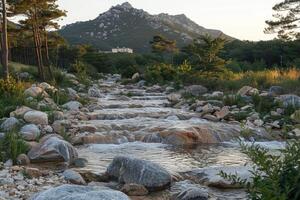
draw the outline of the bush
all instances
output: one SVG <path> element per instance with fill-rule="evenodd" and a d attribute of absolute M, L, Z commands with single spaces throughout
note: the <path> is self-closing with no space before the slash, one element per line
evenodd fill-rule
<path fill-rule="evenodd" d="M 4 139 L 2 140 L 0 140 L 0 159 L 3 163 L 4 162 L 9 159 L 12 159 L 13 163 L 17 164 L 16 163 L 16 162 L 18 155 L 22 154 L 26 154 L 28 152 L 29 148 L 28 146 L 22 138 L 19 133 L 15 131 L 11 131 L 11 132 L 6 133 Z"/>
<path fill-rule="evenodd" d="M 9 80 L 0 79 L 0 118 L 8 116 L 10 112 L 14 111 L 15 110 L 17 106 L 22 105 L 23 101 L 24 103 L 24 98 L 23 94 L 24 90 L 24 83 L 20 82 L 17 82 L 15 79 L 11 78 L 7 79 Z"/>
<path fill-rule="evenodd" d="M 292 142 L 287 143 L 286 149 L 280 150 L 281 155 L 276 155 L 272 154 L 267 150 L 257 145 L 249 146 L 242 144 L 242 151 L 251 159 L 255 166 L 251 172 L 252 174 L 252 182 L 247 182 L 247 180 L 243 180 L 236 175 L 228 174 L 221 172 L 220 175 L 226 179 L 234 183 L 238 183 L 246 187 L 249 195 L 250 199 L 256 200 L 260 199 L 265 200 L 299 200 L 300 198 L 300 141 L 292 141 Z"/>
<path fill-rule="evenodd" d="M 172 65 L 168 64 L 161 63 L 161 64 L 154 65 L 151 67 L 147 68 L 146 72 L 145 73 L 145 78 L 147 82 L 157 84 L 155 83 L 163 84 L 169 81 L 174 81 L 177 79 L 178 75 L 176 70 Z"/>

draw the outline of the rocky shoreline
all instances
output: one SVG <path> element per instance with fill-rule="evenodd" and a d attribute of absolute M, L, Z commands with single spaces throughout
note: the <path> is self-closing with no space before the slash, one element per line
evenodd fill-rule
<path fill-rule="evenodd" d="M 183 148 L 195 145 L 210 144 L 218 144 L 232 141 L 238 138 L 247 141 L 282 141 L 287 138 L 300 138 L 300 117 L 299 110 L 289 115 L 286 122 L 286 112 L 291 105 L 295 107 L 300 105 L 300 97 L 292 94 L 285 94 L 284 89 L 276 86 L 271 87 L 268 91 L 262 91 L 246 86 L 240 89 L 236 95 L 227 95 L 219 91 L 210 92 L 202 86 L 198 85 L 189 86 L 177 92 L 173 87 L 151 86 L 146 86 L 144 81 L 127 85 L 120 84 L 121 79 L 120 75 L 108 75 L 102 80 L 98 80 L 89 86 L 80 85 L 75 75 L 67 75 L 75 85 L 71 88 L 56 88 L 46 83 L 36 84 L 25 90 L 26 101 L 34 105 L 35 109 L 21 105 L 14 111 L 10 113 L 10 118 L 0 119 L 0 140 L 4 140 L 5 136 L 8 132 L 17 130 L 30 148 L 28 153 L 19 155 L 16 161 L 17 165 L 13 165 L 13 161 L 9 160 L 0 165 L 0 199 L 24 199 L 41 200 L 64 199 L 121 199 L 147 199 L 172 199 L 176 200 L 203 199 L 242 199 L 247 197 L 245 191 L 223 179 L 218 175 L 221 170 L 239 174 L 243 177 L 250 180 L 249 168 L 244 166 L 231 166 L 202 168 L 176 174 L 171 173 L 157 163 L 137 158 L 133 155 L 124 155 L 116 156 L 110 163 L 105 172 L 97 173 L 83 169 L 87 166 L 88 160 L 80 155 L 78 148 L 83 148 L 91 144 L 120 144 L 133 142 L 154 143 L 160 143 Z M 278 102 L 278 107 L 271 108 L 268 112 L 257 112 L 257 97 L 262 105 L 262 99 Z M 68 102 L 59 106 L 56 96 L 59 92 L 68 95 Z M 230 189 L 231 195 L 227 195 L 223 189 Z M 231 194 L 237 194 L 236 198 Z"/>

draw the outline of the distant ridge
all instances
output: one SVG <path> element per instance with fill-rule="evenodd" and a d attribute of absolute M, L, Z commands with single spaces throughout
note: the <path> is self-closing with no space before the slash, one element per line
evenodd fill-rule
<path fill-rule="evenodd" d="M 151 49 L 149 42 L 153 37 L 155 35 L 160 34 L 172 40 L 176 40 L 179 47 L 181 47 L 187 44 L 200 35 L 208 34 L 214 37 L 222 36 L 231 39 L 233 39 L 222 32 L 218 30 L 207 29 L 195 23 L 183 14 L 179 15 L 172 15 L 166 14 L 152 15 L 141 9 L 134 8 L 130 3 L 126 2 L 126 3 L 112 7 L 106 12 L 99 15 L 96 19 L 83 22 L 77 22 L 63 27 L 59 32 L 64 38 L 72 44 L 89 44 L 100 50 L 109 50 L 114 47 L 127 47 L 131 48 L 136 52 L 149 52 Z"/>

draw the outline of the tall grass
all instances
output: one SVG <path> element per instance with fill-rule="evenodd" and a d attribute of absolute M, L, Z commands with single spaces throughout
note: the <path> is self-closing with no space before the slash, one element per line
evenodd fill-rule
<path fill-rule="evenodd" d="M 17 81 L 12 78 L 7 79 L 9 80 L 0 79 L 0 118 L 8 116 L 10 112 L 16 109 L 16 107 L 22 105 L 24 102 L 24 97 L 23 92 L 25 87 L 25 83 Z"/>

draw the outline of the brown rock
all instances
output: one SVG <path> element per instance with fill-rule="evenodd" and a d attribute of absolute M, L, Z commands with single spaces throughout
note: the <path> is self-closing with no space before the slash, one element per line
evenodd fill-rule
<path fill-rule="evenodd" d="M 26 169 L 25 167 L 24 173 L 27 175 L 32 178 L 37 178 L 43 175 L 42 174 L 42 173 L 39 169 L 35 168 L 31 168 L 27 167 Z"/>
<path fill-rule="evenodd" d="M 125 193 L 130 196 L 144 196 L 148 194 L 148 190 L 142 185 L 130 183 L 131 184 L 125 184 L 121 189 L 121 191 Z"/>
<path fill-rule="evenodd" d="M 230 113 L 230 111 L 228 106 L 224 106 L 221 110 L 216 112 L 215 114 L 218 119 L 222 119 L 229 115 Z"/>

